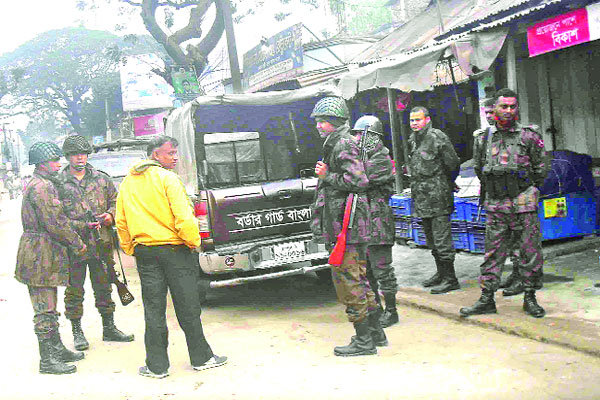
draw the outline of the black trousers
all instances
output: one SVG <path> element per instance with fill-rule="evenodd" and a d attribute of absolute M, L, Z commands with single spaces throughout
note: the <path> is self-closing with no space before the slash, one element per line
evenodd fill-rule
<path fill-rule="evenodd" d="M 167 290 L 171 293 L 174 308 L 178 322 L 185 335 L 190 359 L 192 366 L 199 366 L 212 357 L 213 353 L 204 335 L 200 316 L 201 312 L 200 303 L 201 294 L 198 287 L 199 267 L 197 255 L 184 245 L 175 246 L 171 245 L 155 246 L 136 245 L 134 253 L 141 284 L 145 321 L 145 334 L 146 364 L 153 373 L 162 373 L 168 370 L 169 364 L 167 349 L 168 345 L 168 330 L 166 320 Z"/>

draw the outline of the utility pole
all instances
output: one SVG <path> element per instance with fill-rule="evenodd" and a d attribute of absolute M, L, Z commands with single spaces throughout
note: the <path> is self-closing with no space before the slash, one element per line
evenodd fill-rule
<path fill-rule="evenodd" d="M 232 13 L 229 0 L 218 0 L 222 8 L 226 35 L 231 75 L 234 93 L 242 93 L 241 75 L 240 70 L 235 38 L 233 26 Z"/>
<path fill-rule="evenodd" d="M 445 31 L 441 9 L 440 0 L 436 0 L 437 10 L 439 20 L 440 30 L 440 34 L 443 34 Z"/>
<path fill-rule="evenodd" d="M 108 98 L 105 98 L 105 110 L 106 130 L 106 141 L 108 142 L 112 141 L 112 133 L 110 127 L 109 119 L 109 115 Z"/>

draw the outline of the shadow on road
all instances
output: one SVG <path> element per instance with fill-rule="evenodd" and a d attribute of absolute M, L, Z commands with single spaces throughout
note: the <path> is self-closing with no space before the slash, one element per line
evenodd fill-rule
<path fill-rule="evenodd" d="M 209 289 L 203 307 L 210 308 L 219 308 L 227 306 L 242 306 L 258 308 L 290 308 L 320 306 L 325 303 L 336 302 L 336 294 L 332 283 L 320 280 L 313 274 L 307 274 L 252 283 L 233 287 L 213 289 Z"/>

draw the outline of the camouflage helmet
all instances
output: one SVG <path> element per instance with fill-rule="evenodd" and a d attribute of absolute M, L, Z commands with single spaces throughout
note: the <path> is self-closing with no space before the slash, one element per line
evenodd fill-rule
<path fill-rule="evenodd" d="M 339 97 L 325 97 L 317 102 L 310 116 L 311 118 L 324 117 L 334 117 L 344 119 L 349 119 L 349 111 L 347 107 L 346 103 L 343 98 Z"/>
<path fill-rule="evenodd" d="M 366 128 L 369 131 L 377 134 L 383 136 L 384 134 L 382 122 L 377 117 L 370 115 L 365 115 L 357 120 L 352 130 L 355 131 L 364 131 Z"/>
<path fill-rule="evenodd" d="M 33 144 L 29 150 L 28 157 L 29 155 L 29 164 L 34 165 L 46 162 L 51 160 L 58 159 L 63 155 L 59 147 L 55 143 L 49 142 L 38 142 Z"/>
<path fill-rule="evenodd" d="M 86 138 L 80 135 L 71 135 L 66 138 L 63 144 L 62 148 L 65 155 L 76 154 L 89 154 L 93 152 L 93 150 Z"/>

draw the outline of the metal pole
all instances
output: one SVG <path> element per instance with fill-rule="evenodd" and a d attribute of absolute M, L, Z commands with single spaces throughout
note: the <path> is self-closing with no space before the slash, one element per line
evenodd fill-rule
<path fill-rule="evenodd" d="M 517 91 L 516 66 L 516 60 L 515 53 L 514 40 L 511 38 L 507 40 L 507 53 L 506 57 L 507 67 L 507 84 L 508 88 L 514 91 Z"/>
<path fill-rule="evenodd" d="M 229 0 L 219 0 L 223 11 L 223 16 L 226 34 L 230 68 L 233 88 L 234 93 L 242 93 L 241 75 L 240 70 L 235 38 L 233 26 L 232 13 Z"/>
<path fill-rule="evenodd" d="M 395 183 L 395 188 L 397 194 L 401 193 L 403 189 L 402 174 L 402 164 L 398 161 L 400 161 L 400 156 L 398 138 L 398 130 L 396 117 L 395 102 L 395 95 L 391 88 L 386 88 L 388 101 L 388 109 L 390 121 L 391 134 L 392 140 L 392 150 L 393 158 L 395 161 L 396 166 Z"/>
<path fill-rule="evenodd" d="M 109 115 L 108 98 L 105 98 L 105 109 L 106 129 L 106 141 L 108 142 L 112 141 L 112 133 L 110 128 L 109 119 Z"/>
<path fill-rule="evenodd" d="M 437 11 L 439 20 L 440 28 L 440 34 L 444 33 L 445 31 L 442 15 L 441 11 L 440 0 L 437 0 L 436 3 L 437 7 Z"/>

